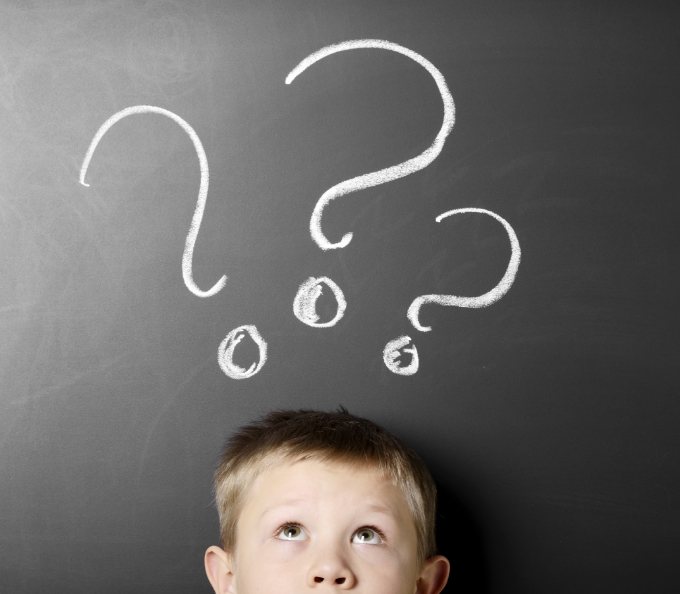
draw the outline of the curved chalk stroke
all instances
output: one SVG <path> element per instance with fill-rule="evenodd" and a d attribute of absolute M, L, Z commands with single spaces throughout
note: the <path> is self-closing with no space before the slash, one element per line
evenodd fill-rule
<path fill-rule="evenodd" d="M 221 343 L 218 349 L 218 363 L 225 374 L 233 379 L 247 379 L 258 373 L 265 363 L 267 358 L 267 344 L 259 333 L 257 329 L 254 325 L 243 325 L 236 328 L 229 333 Z M 247 369 L 242 368 L 233 362 L 233 352 L 247 333 L 259 349 L 259 360 L 255 362 Z"/>
<path fill-rule="evenodd" d="M 349 232 L 338 243 L 332 243 L 326 238 L 321 229 L 321 218 L 325 207 L 334 199 L 355 191 L 375 186 L 407 176 L 426 167 L 440 154 L 446 138 L 453 128 L 455 120 L 455 108 L 452 96 L 440 71 L 430 62 L 418 53 L 392 42 L 374 39 L 360 39 L 347 41 L 327 46 L 311 54 L 301 61 L 286 77 L 285 83 L 290 84 L 296 77 L 313 64 L 331 54 L 354 49 L 383 49 L 393 51 L 409 57 L 425 68 L 435 81 L 443 101 L 444 113 L 442 125 L 431 146 L 417 156 L 396 165 L 349 179 L 333 186 L 320 197 L 314 208 L 310 222 L 311 236 L 322 250 L 343 248 L 351 241 L 353 233 Z"/>
<path fill-rule="evenodd" d="M 224 274 L 210 289 L 203 291 L 198 287 L 193 279 L 192 266 L 194 248 L 204 213 L 209 183 L 209 173 L 207 157 L 199 137 L 190 125 L 183 119 L 174 113 L 163 108 L 147 105 L 136 105 L 124 109 L 114 114 L 100 127 L 90 144 L 81 167 L 79 181 L 83 186 L 90 187 L 85 181 L 85 177 L 94 152 L 102 138 L 111 127 L 126 116 L 137 114 L 154 113 L 163 115 L 173 120 L 188 134 L 192 141 L 198 157 L 200 170 L 200 183 L 197 201 L 195 209 L 186 238 L 182 261 L 182 270 L 184 282 L 189 291 L 200 297 L 210 297 L 216 294 L 224 287 L 227 278 Z"/>
<path fill-rule="evenodd" d="M 470 308 L 481 308 L 486 307 L 496 302 L 508 292 L 514 281 L 520 264 L 521 252 L 518 239 L 514 231 L 508 222 L 500 216 L 489 210 L 478 208 L 462 208 L 445 212 L 436 217 L 436 222 L 440 222 L 445 218 L 453 215 L 467 213 L 476 213 L 485 214 L 492 217 L 501 223 L 507 232 L 511 246 L 511 256 L 506 271 L 497 285 L 485 294 L 474 297 L 466 297 L 451 295 L 441 295 L 435 294 L 419 296 L 413 301 L 408 309 L 407 316 L 415 329 L 425 332 L 430 331 L 432 327 L 420 325 L 418 317 L 420 309 L 426 303 L 436 303 L 440 305 Z"/>
<path fill-rule="evenodd" d="M 417 349 L 414 344 L 410 348 L 405 348 L 411 341 L 411 337 L 404 335 L 388 342 L 383 351 L 383 360 L 387 368 L 394 373 L 400 375 L 413 375 L 418 371 L 419 365 L 419 359 Z M 399 357 L 402 356 L 401 349 L 412 357 L 409 364 L 402 366 L 399 361 Z"/>
<path fill-rule="evenodd" d="M 331 279 L 327 277 L 311 277 L 301 284 L 294 299 L 293 306 L 294 315 L 302 322 L 312 327 L 324 328 L 334 326 L 343 316 L 347 305 L 342 291 L 338 285 Z M 323 323 L 318 322 L 319 318 L 316 309 L 316 303 L 323 291 L 322 284 L 326 284 L 330 288 L 334 295 L 337 302 L 337 311 L 335 316 L 330 321 Z"/>

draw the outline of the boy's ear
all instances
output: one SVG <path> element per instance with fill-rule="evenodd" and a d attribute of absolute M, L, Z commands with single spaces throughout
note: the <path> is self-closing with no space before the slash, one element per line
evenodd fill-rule
<path fill-rule="evenodd" d="M 236 594 L 234 587 L 234 576 L 231 555 L 221 548 L 216 546 L 211 546 L 205 551 L 204 562 L 206 574 L 216 594 Z"/>
<path fill-rule="evenodd" d="M 417 583 L 417 594 L 439 594 L 445 586 L 448 580 L 450 569 L 450 564 L 447 558 L 440 555 L 436 555 L 426 560 Z"/>

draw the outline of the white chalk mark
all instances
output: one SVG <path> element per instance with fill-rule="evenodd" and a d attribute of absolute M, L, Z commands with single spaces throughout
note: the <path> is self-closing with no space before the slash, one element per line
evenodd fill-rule
<path fill-rule="evenodd" d="M 90 187 L 85 181 L 85 177 L 94 152 L 102 138 L 111 127 L 126 116 L 137 114 L 154 113 L 164 115 L 176 122 L 189 136 L 192 141 L 198 157 L 200 170 L 200 183 L 197 201 L 195 209 L 186 238 L 182 261 L 182 270 L 184 282 L 189 291 L 200 297 L 210 297 L 216 294 L 224 287 L 227 278 L 224 274 L 208 291 L 201 290 L 194 281 L 192 269 L 193 253 L 203 216 L 208 192 L 209 180 L 209 174 L 208 161 L 200 139 L 194 130 L 184 119 L 172 112 L 163 108 L 147 105 L 138 105 L 128 107 L 112 115 L 99 129 L 91 142 L 81 167 L 79 181 L 83 186 Z"/>
<path fill-rule="evenodd" d="M 257 330 L 256 326 L 252 325 L 243 325 L 234 329 L 227 335 L 218 348 L 218 363 L 225 374 L 233 379 L 247 379 L 258 373 L 265 363 L 267 358 L 267 344 Z M 248 369 L 243 368 L 233 362 L 233 357 L 234 351 L 245 335 L 249 335 L 258 348 L 259 354 L 259 358 L 257 362 L 252 363 Z"/>
<path fill-rule="evenodd" d="M 417 349 L 414 343 L 410 348 L 405 348 L 411 341 L 411 337 L 404 335 L 388 342 L 383 351 L 383 360 L 387 368 L 394 373 L 400 375 L 413 375 L 418 371 L 419 365 L 419 359 Z M 403 365 L 400 362 L 400 357 L 404 357 L 403 353 L 410 355 L 410 363 Z"/>
<path fill-rule="evenodd" d="M 467 213 L 477 213 L 489 215 L 501 223 L 507 232 L 511 246 L 511 256 L 506 271 L 497 285 L 485 294 L 474 297 L 465 297 L 461 296 L 432 294 L 419 296 L 413 301 L 408 309 L 407 316 L 415 329 L 425 332 L 431 331 L 431 327 L 421 325 L 418 318 L 420 309 L 424 304 L 435 303 L 440 305 L 470 308 L 482 308 L 491 305 L 503 297 L 510 289 L 515 279 L 520 263 L 521 251 L 518 239 L 513 229 L 507 221 L 492 211 L 479 208 L 462 208 L 445 212 L 436 217 L 436 222 L 440 222 L 445 218 L 453 215 Z"/>
<path fill-rule="evenodd" d="M 444 112 L 442 125 L 431 146 L 417 156 L 396 165 L 355 177 L 337 184 L 324 192 L 315 205 L 310 222 L 311 236 L 322 250 L 342 248 L 349 244 L 353 236 L 351 232 L 345 234 L 339 242 L 333 243 L 326 238 L 321 229 L 321 218 L 325 207 L 334 199 L 352 192 L 386 183 L 409 175 L 426 167 L 440 154 L 446 138 L 452 130 L 455 120 L 455 108 L 452 96 L 442 74 L 434 65 L 421 55 L 405 47 L 385 40 L 368 39 L 346 41 L 324 47 L 303 59 L 286 77 L 285 83 L 289 84 L 312 64 L 332 54 L 353 49 L 385 49 L 405 55 L 420 64 L 434 79 L 442 97 Z"/>
<path fill-rule="evenodd" d="M 294 299 L 293 306 L 294 315 L 302 322 L 312 327 L 323 328 L 332 327 L 343 317 L 347 304 L 343 293 L 339 286 L 331 279 L 327 277 L 311 277 L 301 284 Z M 333 319 L 327 322 L 319 322 L 319 317 L 316 310 L 316 303 L 323 291 L 322 284 L 328 285 L 334 295 L 337 302 L 337 311 Z"/>

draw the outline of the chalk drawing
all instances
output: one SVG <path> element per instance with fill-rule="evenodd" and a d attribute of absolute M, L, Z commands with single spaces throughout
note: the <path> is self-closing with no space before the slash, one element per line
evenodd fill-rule
<path fill-rule="evenodd" d="M 92 140 L 86 154 L 81 167 L 79 181 L 83 186 L 90 187 L 85 181 L 87 171 L 95 150 L 103 137 L 112 126 L 122 119 L 130 115 L 152 113 L 163 115 L 177 123 L 188 135 L 192 141 L 197 154 L 200 170 L 200 183 L 197 202 L 186 239 L 182 260 L 182 272 L 184 282 L 189 291 L 198 296 L 206 298 L 215 295 L 224 287 L 227 278 L 225 274 L 209 289 L 204 291 L 197 286 L 193 278 L 192 266 L 194 249 L 205 209 L 209 183 L 209 174 L 208 161 L 200 139 L 194 130 L 184 119 L 172 112 L 163 108 L 147 105 L 138 105 L 128 107 L 114 114 L 102 124 Z"/>
<path fill-rule="evenodd" d="M 295 297 L 293 304 L 293 311 L 295 316 L 302 322 L 312 327 L 325 328 L 334 326 L 343 316 L 347 305 L 342 291 L 338 285 L 331 279 L 327 277 L 311 277 L 301 284 Z M 322 286 L 324 284 L 330 288 L 337 302 L 337 310 L 335 315 L 329 322 L 319 322 L 319 317 L 316 310 L 316 303 L 323 291 Z"/>
<path fill-rule="evenodd" d="M 321 230 L 321 220 L 324 208 L 333 200 L 349 193 L 383 184 L 409 175 L 426 167 L 440 154 L 446 138 L 453 128 L 455 119 L 455 108 L 452 96 L 442 74 L 434 65 L 421 55 L 405 47 L 385 40 L 371 39 L 359 39 L 346 41 L 324 47 L 303 59 L 286 77 L 285 83 L 290 84 L 311 65 L 331 54 L 354 49 L 381 49 L 393 51 L 409 57 L 425 68 L 435 81 L 443 101 L 444 113 L 442 125 L 431 146 L 420 154 L 399 164 L 355 177 L 337 184 L 324 192 L 315 205 L 310 222 L 310 232 L 313 239 L 322 250 L 342 248 L 349 244 L 353 236 L 351 232 L 346 233 L 339 242 L 333 243 L 328 240 Z"/>
<path fill-rule="evenodd" d="M 515 279 L 520 263 L 521 251 L 518 239 L 513 229 L 506 220 L 494 212 L 480 208 L 463 208 L 447 211 L 437 216 L 435 220 L 439 222 L 450 216 L 467 213 L 477 213 L 491 216 L 503 225 L 508 235 L 511 246 L 511 256 L 506 271 L 497 285 L 489 291 L 480 296 L 470 297 L 451 295 L 432 294 L 419 296 L 411 304 L 408 309 L 407 316 L 413 326 L 418 330 L 424 332 L 430 331 L 432 327 L 421 325 L 419 321 L 419 313 L 422 306 L 431 303 L 447 306 L 453 306 L 467 308 L 483 308 L 491 305 L 503 297 L 510 289 Z"/>
<path fill-rule="evenodd" d="M 404 335 L 388 342 L 383 351 L 383 360 L 388 369 L 394 373 L 400 375 L 413 375 L 418 371 L 419 365 L 419 359 L 417 349 L 413 343 L 409 348 L 404 348 L 412 342 L 410 336 Z M 402 365 L 404 354 L 410 357 L 410 362 Z"/>
<path fill-rule="evenodd" d="M 218 363 L 225 374 L 233 379 L 247 379 L 258 373 L 265 363 L 267 358 L 267 345 L 255 326 L 253 325 L 242 325 L 232 330 L 221 343 L 218 349 Z M 233 357 L 234 351 L 238 345 L 247 334 L 258 347 L 259 355 L 258 361 L 252 363 L 248 369 L 243 368 L 233 362 Z"/>

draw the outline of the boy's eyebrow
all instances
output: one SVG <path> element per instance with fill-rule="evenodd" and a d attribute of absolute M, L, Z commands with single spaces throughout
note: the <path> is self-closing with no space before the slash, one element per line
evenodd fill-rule
<path fill-rule="evenodd" d="M 384 518 L 390 521 L 399 524 L 402 517 L 398 511 L 391 507 L 381 504 L 368 504 L 366 507 L 366 511 L 376 513 L 386 517 Z"/>
<path fill-rule="evenodd" d="M 292 498 L 290 499 L 286 499 L 264 509 L 259 518 L 261 518 L 270 512 L 283 507 L 292 507 L 300 503 L 304 503 L 304 499 L 300 498 Z"/>
<path fill-rule="evenodd" d="M 380 504 L 372 503 L 374 504 L 367 504 L 367 510 L 392 516 L 396 515 L 395 514 L 393 509 L 387 506 Z"/>

